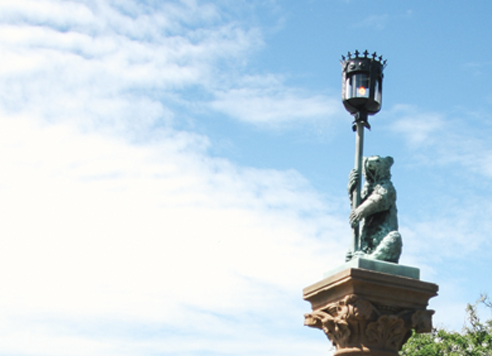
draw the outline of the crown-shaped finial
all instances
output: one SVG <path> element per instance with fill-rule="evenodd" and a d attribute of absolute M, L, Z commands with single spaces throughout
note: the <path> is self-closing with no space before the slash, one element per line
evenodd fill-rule
<path fill-rule="evenodd" d="M 362 53 L 357 50 L 355 50 L 352 54 L 349 50 L 347 56 L 342 55 L 341 58 L 340 62 L 343 64 L 344 63 L 348 60 L 362 58 L 372 60 L 370 61 L 380 62 L 383 68 L 386 66 L 387 60 L 383 60 L 383 56 L 381 55 L 378 56 L 377 52 L 370 54 L 367 49 Z M 359 55 L 363 55 L 363 57 L 361 56 Z"/>

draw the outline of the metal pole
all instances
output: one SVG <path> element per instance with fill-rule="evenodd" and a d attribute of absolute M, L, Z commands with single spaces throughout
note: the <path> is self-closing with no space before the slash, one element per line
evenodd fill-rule
<path fill-rule="evenodd" d="M 354 192 L 352 199 L 352 210 L 354 210 L 360 205 L 361 201 L 361 192 L 362 170 L 363 148 L 364 132 L 364 128 L 365 118 L 361 117 L 361 113 L 357 113 L 355 125 L 356 125 L 356 139 L 355 156 L 355 160 L 354 167 L 358 174 L 359 179 Z M 361 250 L 361 243 L 359 233 L 359 223 L 353 229 L 353 247 L 352 251 L 356 252 Z"/>

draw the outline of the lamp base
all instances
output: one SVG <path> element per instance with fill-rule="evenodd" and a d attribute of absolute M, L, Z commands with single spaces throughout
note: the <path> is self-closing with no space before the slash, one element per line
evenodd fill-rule
<path fill-rule="evenodd" d="M 324 273 L 323 278 L 328 278 L 333 275 L 346 269 L 351 268 L 356 268 L 395 275 L 405 277 L 416 279 L 420 279 L 420 270 L 415 267 L 406 266 L 394 263 L 370 259 L 363 257 L 355 257 L 349 261 L 344 264 L 339 266 Z"/>

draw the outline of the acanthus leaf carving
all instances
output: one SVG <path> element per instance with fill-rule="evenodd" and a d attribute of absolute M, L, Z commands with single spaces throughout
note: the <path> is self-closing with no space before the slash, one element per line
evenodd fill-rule
<path fill-rule="evenodd" d="M 403 320 L 395 315 L 383 315 L 375 322 L 373 322 L 368 325 L 366 331 L 367 338 L 369 343 L 374 344 L 385 349 L 399 350 L 404 338 L 408 331 Z"/>

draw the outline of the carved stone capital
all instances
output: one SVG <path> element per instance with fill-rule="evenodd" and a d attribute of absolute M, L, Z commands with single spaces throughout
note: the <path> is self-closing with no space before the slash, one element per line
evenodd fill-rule
<path fill-rule="evenodd" d="M 305 325 L 323 330 L 326 335 L 336 348 L 338 354 L 345 354 L 350 351 L 350 354 L 356 354 L 357 350 L 364 353 L 371 350 L 375 350 L 392 355 L 397 355 L 403 344 L 410 337 L 412 328 L 419 332 L 428 332 L 432 327 L 431 317 L 434 312 L 430 310 L 401 310 L 395 314 L 388 313 L 392 308 L 378 307 L 357 295 L 351 294 L 336 302 L 331 303 L 321 310 L 314 311 L 305 315 Z"/>
<path fill-rule="evenodd" d="M 320 282 L 304 290 L 305 299 L 311 302 L 313 309 L 312 313 L 305 314 L 305 326 L 321 329 L 336 348 L 335 356 L 354 356 L 358 355 L 371 356 L 397 356 L 398 352 L 411 335 L 413 329 L 418 333 L 432 331 L 432 316 L 434 311 L 426 309 L 428 299 L 436 294 L 437 286 L 428 283 L 401 277 L 389 276 L 383 276 L 379 273 L 364 271 L 367 280 L 351 278 L 350 273 L 341 274 L 337 277 Z M 343 295 L 339 291 L 351 291 Z M 406 293 L 402 293 L 402 289 L 406 289 Z M 353 286 L 348 288 L 345 284 Z M 380 282 L 375 284 L 375 279 Z"/>

